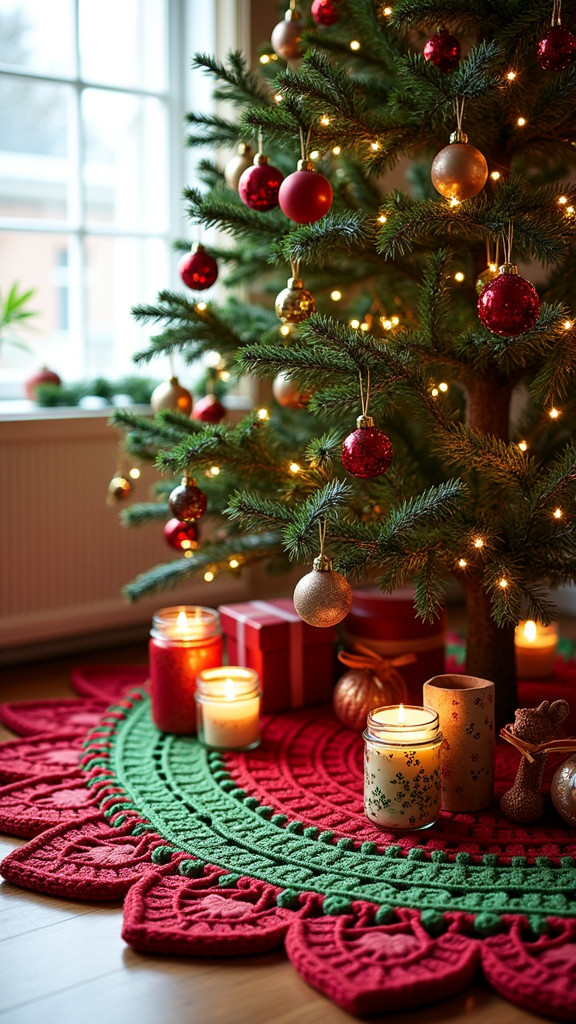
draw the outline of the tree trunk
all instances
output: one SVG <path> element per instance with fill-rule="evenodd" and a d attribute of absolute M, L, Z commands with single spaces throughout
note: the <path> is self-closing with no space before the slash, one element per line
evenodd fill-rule
<path fill-rule="evenodd" d="M 514 713 L 517 707 L 517 694 L 514 643 L 514 625 L 498 627 L 491 616 L 490 599 L 479 582 L 469 580 L 464 583 L 466 596 L 467 616 L 467 641 L 466 670 L 467 674 L 490 680 L 495 684 L 495 717 L 497 731 L 506 724 L 514 721 Z"/>

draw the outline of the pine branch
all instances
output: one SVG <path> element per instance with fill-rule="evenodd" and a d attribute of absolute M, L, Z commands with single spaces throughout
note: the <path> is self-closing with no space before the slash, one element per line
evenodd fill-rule
<path fill-rule="evenodd" d="M 268 90 L 248 67 L 246 59 L 240 50 L 228 51 L 226 63 L 220 61 L 210 54 L 200 52 L 195 54 L 191 63 L 192 70 L 201 70 L 219 80 L 222 84 L 216 89 L 215 98 L 238 103 L 252 102 L 266 104 L 270 103 L 270 98 Z"/>
<path fill-rule="evenodd" d="M 185 189 L 183 195 L 188 202 L 187 214 L 194 223 L 202 223 L 205 227 L 218 228 L 236 237 L 242 238 L 267 237 L 275 240 L 287 232 L 287 223 L 280 211 L 272 210 L 265 215 L 248 207 L 237 197 L 232 197 L 231 193 L 214 192 L 205 197 L 195 189 Z"/>
<path fill-rule="evenodd" d="M 121 510 L 119 518 L 122 526 L 129 527 L 146 525 L 151 522 L 156 523 L 160 520 L 164 522 L 170 517 L 171 513 L 167 503 L 159 502 L 153 503 L 135 503 L 128 507 Z"/>
<path fill-rule="evenodd" d="M 189 132 L 186 137 L 186 144 L 188 148 L 201 147 L 209 147 L 218 148 L 222 146 L 234 146 L 242 136 L 239 132 L 238 124 L 214 114 L 205 114 L 198 112 L 190 112 L 185 115 L 186 123 L 200 129 L 199 133 Z"/>
<path fill-rule="evenodd" d="M 361 213 L 330 213 L 314 223 L 302 226 L 293 230 L 270 249 L 272 258 L 280 257 L 288 261 L 297 260 L 308 265 L 323 266 L 328 260 L 332 261 L 337 254 L 354 252 L 369 255 L 374 243 L 374 223 Z"/>

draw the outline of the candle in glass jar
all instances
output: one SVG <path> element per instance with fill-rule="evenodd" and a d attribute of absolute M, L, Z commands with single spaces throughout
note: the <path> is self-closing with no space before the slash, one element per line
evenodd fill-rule
<path fill-rule="evenodd" d="M 544 678 L 553 674 L 557 650 L 558 629 L 556 624 L 545 626 L 532 620 L 526 620 L 518 625 L 515 630 L 515 647 L 516 669 L 519 678 L 529 679 Z"/>
<path fill-rule="evenodd" d="M 433 709 L 399 705 L 377 708 L 369 713 L 365 732 L 364 783 L 365 815 L 378 825 L 385 828 L 410 830 L 428 827 L 436 820 L 440 810 L 440 749 L 442 741 L 438 715 Z"/>
<path fill-rule="evenodd" d="M 225 666 L 221 668 L 208 669 L 200 673 L 196 682 L 196 694 L 198 733 L 198 739 L 208 747 L 223 750 L 240 750 L 251 749 L 260 743 L 260 692 L 258 675 L 254 670 L 235 666 Z"/>
<path fill-rule="evenodd" d="M 194 698 L 196 677 L 203 669 L 222 665 L 222 639 L 218 612 L 213 609 L 196 606 L 178 606 L 159 610 L 154 614 L 149 647 L 150 691 L 152 718 L 157 727 L 167 733 L 188 734 L 196 732 L 196 707 Z"/>

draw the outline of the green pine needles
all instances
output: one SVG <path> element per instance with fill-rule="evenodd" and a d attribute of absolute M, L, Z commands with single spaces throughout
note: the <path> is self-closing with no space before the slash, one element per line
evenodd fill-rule
<path fill-rule="evenodd" d="M 119 412 L 114 416 L 131 452 L 156 461 L 166 485 L 150 512 L 140 505 L 122 514 L 130 526 L 169 517 L 165 494 L 182 473 L 193 475 L 208 497 L 209 514 L 223 516 L 216 540 L 206 535 L 194 555 L 153 568 L 127 586 L 132 600 L 197 574 L 234 572 L 263 560 L 279 570 L 299 561 L 308 569 L 318 550 L 318 525 L 326 522 L 326 551 L 351 581 L 376 581 L 384 589 L 414 585 L 417 614 L 433 618 L 444 605 L 447 581 L 457 578 L 468 604 L 468 672 L 498 680 L 506 713 L 514 706 L 513 627 L 523 616 L 549 621 L 554 608 L 548 587 L 575 581 L 576 572 L 576 452 L 574 448 L 576 348 L 576 186 L 570 183 L 576 163 L 576 67 L 544 71 L 537 62 L 537 46 L 550 24 L 550 0 L 510 0 L 500 3 L 339 0 L 337 24 L 318 28 L 302 0 L 303 57 L 287 66 L 264 40 L 260 67 L 252 71 L 238 52 L 223 62 L 199 53 L 192 66 L 213 78 L 216 97 L 229 103 L 229 114 L 189 113 L 189 145 L 213 148 L 215 156 L 200 162 L 198 186 L 185 192 L 190 223 L 224 233 L 215 254 L 232 296 L 220 304 L 197 294 L 162 292 L 155 304 L 133 310 L 138 321 L 156 330 L 146 348 L 134 358 L 141 364 L 177 351 L 191 363 L 216 349 L 231 380 L 250 374 L 260 381 L 262 407 L 239 421 L 207 426 L 166 411 L 152 419 Z M 237 143 L 250 142 L 256 151 L 260 132 L 271 163 L 287 175 L 294 171 L 303 149 L 333 186 L 332 209 L 315 223 L 294 224 L 277 208 L 264 213 L 247 207 L 222 173 Z M 477 313 L 478 278 L 505 260 L 508 239 L 512 239 L 511 261 L 537 288 L 542 307 L 535 325 L 509 337 L 482 326 Z M 485 188 L 460 203 L 438 194 L 429 178 L 432 158 L 449 143 L 463 99 L 463 130 L 489 163 Z M 354 428 L 369 380 L 369 414 L 391 440 L 395 456 L 387 473 L 365 481 L 345 472 L 340 459 L 341 442 Z M 295 269 L 315 298 L 317 312 L 301 325 L 281 325 L 273 301 Z M 446 73 L 423 56 L 424 43 L 442 24 L 459 38 L 463 53 L 457 69 Z M 291 408 L 265 398 L 281 374 L 307 407 Z M 561 23 L 576 31 L 576 1 L 564 0 Z"/>

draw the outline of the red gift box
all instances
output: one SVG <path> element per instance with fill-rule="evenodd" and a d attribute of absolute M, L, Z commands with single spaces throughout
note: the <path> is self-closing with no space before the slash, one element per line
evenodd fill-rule
<path fill-rule="evenodd" d="M 382 657 L 393 659 L 405 654 L 414 654 L 415 662 L 397 667 L 407 687 L 408 702 L 418 706 L 422 704 L 422 686 L 427 680 L 445 671 L 446 613 L 442 612 L 440 617 L 431 622 L 418 619 L 414 606 L 414 591 L 410 588 L 395 591 L 390 594 L 383 594 L 376 586 L 354 591 L 351 609 L 343 624 L 345 645 L 347 650 L 354 651 L 357 644 L 370 648 Z"/>
<path fill-rule="evenodd" d="M 270 712 L 331 702 L 334 683 L 334 653 L 335 633 L 334 629 L 313 627 L 302 621 L 295 611 L 291 599 L 275 599 L 267 601 L 255 601 L 219 606 L 219 611 L 223 632 L 226 638 L 229 664 L 244 666 L 256 670 L 261 682 L 263 711 Z"/>

